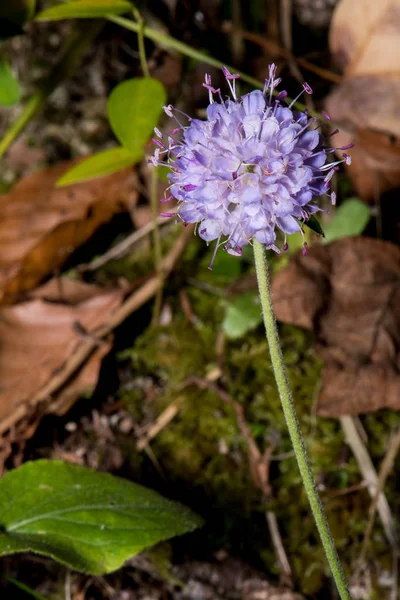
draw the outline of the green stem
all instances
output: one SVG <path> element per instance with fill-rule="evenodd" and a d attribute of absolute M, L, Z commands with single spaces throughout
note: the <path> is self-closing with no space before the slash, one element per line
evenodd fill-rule
<path fill-rule="evenodd" d="M 144 40 L 144 30 L 145 28 L 144 21 L 139 11 L 135 8 L 133 8 L 133 15 L 137 23 L 138 27 L 137 33 L 138 35 L 138 44 L 140 61 L 142 70 L 144 77 L 150 77 L 150 74 L 147 62 Z"/>
<path fill-rule="evenodd" d="M 296 413 L 281 350 L 277 326 L 273 310 L 271 295 L 268 266 L 264 246 L 260 243 L 254 240 L 254 252 L 256 271 L 260 297 L 267 339 L 269 346 L 272 364 L 285 418 L 303 482 L 327 558 L 340 595 L 341 600 L 351 600 L 342 568 L 335 547 L 324 510 L 317 490 Z"/>
<path fill-rule="evenodd" d="M 159 212 L 158 185 L 158 176 L 157 169 L 151 169 L 150 195 L 151 207 L 152 212 L 153 230 L 154 258 L 155 268 L 158 273 L 161 269 L 162 256 L 161 245 L 161 240 L 158 220 Z"/>
<path fill-rule="evenodd" d="M 71 35 L 67 42 L 62 58 L 53 68 L 51 72 L 47 78 L 39 83 L 38 88 L 32 97 L 28 100 L 19 116 L 12 124 L 0 141 L 0 156 L 2 156 L 26 126 L 44 106 L 48 97 L 59 84 L 73 74 L 83 55 L 90 46 L 94 38 L 103 27 L 102 21 L 86 26 L 80 25 Z"/>
<path fill-rule="evenodd" d="M 158 176 L 157 169 L 151 169 L 151 181 L 150 190 L 153 227 L 154 260 L 155 269 L 158 274 L 162 275 L 162 256 L 161 239 L 158 218 L 159 201 L 158 198 Z M 152 316 L 152 325 L 158 325 L 162 304 L 163 290 L 163 277 L 160 277 L 160 284 L 155 297 Z"/>
<path fill-rule="evenodd" d="M 172 37 L 155 30 L 148 27 L 143 27 L 143 36 L 161 45 L 176 51 L 195 60 L 220 69 L 224 65 L 232 72 L 238 73 L 243 81 L 259 89 L 263 89 L 264 83 L 240 71 L 233 67 L 197 50 L 194 48 Z M 140 25 L 126 18 L 114 15 L 109 15 L 107 19 L 127 29 L 137 32 L 139 32 Z M 294 106 L 301 111 L 305 110 L 305 105 L 297 101 Z M 322 114 L 310 109 L 309 114 L 320 118 L 324 118 Z M 285 100 L 292 101 L 288 96 Z"/>

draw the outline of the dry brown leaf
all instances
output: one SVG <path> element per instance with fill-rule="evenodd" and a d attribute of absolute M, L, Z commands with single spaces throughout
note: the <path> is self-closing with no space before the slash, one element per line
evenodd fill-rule
<path fill-rule="evenodd" d="M 40 299 L 45 301 L 62 303 L 70 305 L 75 305 L 90 299 L 94 296 L 102 293 L 102 288 L 77 280 L 64 276 L 59 277 L 54 277 L 41 286 L 33 290 L 29 294 L 29 299 Z"/>
<path fill-rule="evenodd" d="M 310 329 L 315 332 L 317 352 L 324 362 L 319 410 L 319 414 L 326 416 L 353 415 L 385 408 L 400 409 L 400 248 L 384 241 L 364 238 L 345 238 L 328 245 L 313 247 L 307 256 L 297 255 L 288 266 L 275 276 L 272 289 L 277 319 Z"/>
<path fill-rule="evenodd" d="M 356 163 L 369 170 L 365 181 L 351 168 L 349 173 L 359 194 L 366 199 L 371 199 L 379 192 L 390 189 L 400 182 L 399 152 L 400 124 L 400 0 L 384 0 L 380 3 L 373 0 L 341 0 L 334 13 L 330 34 L 330 44 L 333 55 L 345 74 L 342 82 L 326 100 L 326 107 L 334 121 L 340 123 L 345 132 L 357 143 L 352 155 Z M 392 168 L 397 160 L 397 169 Z M 340 139 L 338 146 L 344 145 Z"/>
<path fill-rule="evenodd" d="M 137 195 L 134 174 L 130 168 L 120 172 L 83 183 L 56 189 L 55 183 L 63 173 L 70 169 L 72 163 L 68 162 L 33 174 L 21 180 L 12 190 L 1 198 L 0 211 L 0 303 L 11 303 L 19 293 L 33 288 L 47 274 L 62 265 L 75 249 L 88 239 L 99 226 L 106 222 L 126 205 L 134 203 Z"/>
<path fill-rule="evenodd" d="M 384 191 L 394 189 L 400 186 L 400 140 L 391 139 L 388 135 L 367 130 L 359 130 L 351 134 L 342 130 L 335 137 L 335 143 L 341 147 L 355 141 L 355 146 L 352 150 L 352 163 L 348 171 L 357 192 L 361 198 L 368 199 L 376 198 Z"/>
<path fill-rule="evenodd" d="M 342 0 L 337 6 L 333 16 L 330 33 L 330 46 L 346 77 L 369 75 L 399 75 L 399 61 L 397 52 L 399 41 L 400 7 L 400 0 L 359 0 L 355 2 L 351 0 Z"/>
<path fill-rule="evenodd" d="M 52 301 L 37 298 L 11 307 L 3 307 L 0 312 L 0 428 L 9 427 L 25 416 L 31 415 L 38 407 L 31 404 L 36 392 L 44 386 L 76 350 L 85 335 L 89 335 L 107 319 L 110 313 L 118 307 L 122 299 L 122 294 L 120 290 L 103 291 L 95 286 L 90 286 L 62 278 L 43 287 L 41 293 Z M 62 415 L 78 397 L 96 384 L 102 358 L 110 350 L 110 342 L 99 341 L 98 347 L 84 367 L 79 371 L 73 379 L 46 407 L 42 406 L 40 412 L 52 412 Z M 59 302 L 60 297 L 64 298 L 64 303 Z"/>

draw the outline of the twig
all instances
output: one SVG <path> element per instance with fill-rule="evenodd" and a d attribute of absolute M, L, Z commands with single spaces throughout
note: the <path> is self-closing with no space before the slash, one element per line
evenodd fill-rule
<path fill-rule="evenodd" d="M 280 0 L 280 13 L 281 17 L 280 20 L 282 41 L 285 49 L 292 55 L 292 0 Z M 304 78 L 293 56 L 288 60 L 290 70 L 295 79 L 302 85 L 304 82 Z M 310 94 L 305 94 L 305 103 L 309 109 L 315 109 Z"/>
<path fill-rule="evenodd" d="M 152 40 L 156 43 L 171 49 L 200 62 L 219 68 L 223 67 L 224 63 L 207 54 L 205 54 L 186 44 L 172 37 L 148 27 L 145 27 L 143 32 L 144 36 Z M 126 18 L 115 15 L 109 15 L 107 19 L 129 30 L 138 32 L 138 24 Z M 259 89 L 263 89 L 264 83 L 244 73 L 229 65 L 225 65 L 230 70 L 239 74 L 243 81 Z M 304 111 L 306 107 L 303 103 L 297 101 L 294 106 L 297 110 Z M 315 111 L 308 111 L 313 116 L 323 118 L 323 115 Z M 287 96 L 286 100 L 290 102 L 292 99 Z"/>
<path fill-rule="evenodd" d="M 65 577 L 65 600 L 71 600 L 71 574 L 69 569 L 67 569 Z"/>
<path fill-rule="evenodd" d="M 364 479 L 367 483 L 369 494 L 374 499 L 379 488 L 378 477 L 375 469 L 367 450 L 360 437 L 353 417 L 347 415 L 339 418 L 345 435 L 346 442 L 350 447 L 355 457 L 361 473 Z M 379 491 L 376 503 L 376 508 L 380 516 L 386 536 L 392 547 L 395 547 L 395 528 L 393 519 L 387 499 L 383 491 Z"/>
<path fill-rule="evenodd" d="M 178 397 L 158 416 L 156 420 L 149 425 L 141 434 L 136 443 L 136 447 L 138 451 L 143 450 L 148 444 L 154 438 L 171 422 L 178 413 L 182 405 L 183 400 L 182 397 Z"/>
<path fill-rule="evenodd" d="M 130 252 L 134 245 L 140 241 L 152 232 L 155 224 L 154 222 L 149 222 L 138 230 L 129 235 L 123 240 L 108 250 L 105 254 L 89 263 L 80 267 L 79 270 L 86 271 L 95 271 L 111 260 L 120 258 Z M 170 223 L 173 217 L 161 217 L 157 217 L 157 225 L 160 226 Z"/>
<path fill-rule="evenodd" d="M 391 438 L 389 442 L 389 446 L 385 456 L 382 462 L 378 477 L 376 490 L 369 509 L 369 517 L 359 558 L 360 566 L 365 560 L 367 551 L 375 521 L 376 513 L 380 495 L 384 488 L 386 479 L 391 471 L 400 448 L 400 428 Z M 397 544 L 394 544 L 393 548 L 396 548 Z"/>
<path fill-rule="evenodd" d="M 233 34 L 231 38 L 231 44 L 232 56 L 235 63 L 241 64 L 242 59 L 245 53 L 244 50 L 244 41 L 242 37 L 237 35 Z M 236 30 L 236 26 L 242 22 L 242 8 L 240 0 L 231 0 L 231 16 L 234 27 Z"/>
<path fill-rule="evenodd" d="M 340 83 L 342 80 L 342 76 L 317 66 L 303 58 L 294 56 L 290 50 L 281 47 L 273 41 L 255 33 L 234 29 L 229 23 L 223 26 L 223 33 L 234 33 L 255 44 L 266 49 L 272 54 L 292 61 L 296 63 L 300 66 L 314 73 L 320 77 L 334 83 Z"/>
<path fill-rule="evenodd" d="M 160 278 L 165 277 L 171 272 L 176 262 L 182 253 L 190 237 L 193 233 L 193 228 L 190 224 L 183 232 L 168 255 L 162 260 L 162 275 L 156 275 L 149 279 L 141 288 L 137 290 L 111 315 L 107 322 L 92 331 L 93 338 L 81 340 L 74 353 L 61 368 L 30 400 L 29 405 L 36 405 L 44 401 L 48 401 L 82 366 L 99 345 L 97 341 L 107 336 L 131 314 L 146 303 L 155 295 L 160 284 Z M 0 424 L 0 434 L 6 431 L 10 426 L 29 412 L 29 407 L 22 403 L 8 419 L 4 419 Z"/>
<path fill-rule="evenodd" d="M 248 448 L 248 457 L 250 470 L 254 485 L 261 491 L 264 503 L 271 497 L 271 491 L 269 483 L 269 464 L 273 449 L 272 444 L 262 455 L 247 424 L 244 415 L 242 405 L 235 401 L 227 392 L 208 380 L 192 376 L 187 380 L 186 384 L 194 383 L 202 389 L 206 388 L 211 390 L 226 403 L 234 409 L 239 428 Z M 277 519 L 275 514 L 271 511 L 267 510 L 265 515 L 274 550 L 280 569 L 282 583 L 289 587 L 293 587 L 293 576 L 289 561 L 286 554 L 280 533 Z"/>

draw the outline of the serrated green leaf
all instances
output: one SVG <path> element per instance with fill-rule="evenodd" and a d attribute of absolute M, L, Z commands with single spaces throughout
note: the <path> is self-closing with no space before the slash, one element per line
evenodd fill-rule
<path fill-rule="evenodd" d="M 164 86 L 157 80 L 152 78 L 135 78 L 123 82 L 115 87 L 109 96 L 107 108 L 108 115 L 111 126 L 116 136 L 122 145 L 134 152 L 141 150 L 153 131 L 158 122 L 163 106 L 166 101 L 166 94 Z"/>
<path fill-rule="evenodd" d="M 19 84 L 6 60 L 0 56 L 0 105 L 8 106 L 13 105 L 19 102 L 20 98 L 20 88 Z"/>
<path fill-rule="evenodd" d="M 236 298 L 228 305 L 224 319 L 222 323 L 222 329 L 226 336 L 231 339 L 238 339 L 242 337 L 247 333 L 259 325 L 262 321 L 262 314 L 258 295 L 253 293 L 245 293 Z"/>
<path fill-rule="evenodd" d="M 19 468 L 9 472 L 0 480 L 0 556 L 19 552 L 30 551 L 49 556 L 74 569 L 93 574 L 102 574 L 116 570 L 130 557 L 162 540 L 194 530 L 202 524 L 202 519 L 178 503 L 167 500 L 155 492 L 109 474 L 97 472 L 83 467 L 58 461 L 39 460 L 26 463 Z"/>
<path fill-rule="evenodd" d="M 356 198 L 352 198 L 345 201 L 342 205 L 338 207 L 332 219 L 325 228 L 325 238 L 324 242 L 329 242 L 343 237 L 359 235 L 363 232 L 370 218 L 370 208 L 363 202 Z"/>
<path fill-rule="evenodd" d="M 314 216 L 315 215 L 311 215 L 309 219 L 306 221 L 302 221 L 301 223 L 309 228 L 316 233 L 322 236 L 323 237 L 325 237 L 325 234 L 319 222 Z"/>
<path fill-rule="evenodd" d="M 34 19 L 38 21 L 50 21 L 67 19 L 72 18 L 96 18 L 122 14 L 132 10 L 132 4 L 126 0 L 73 0 L 54 6 L 52 6 L 40 12 Z"/>
<path fill-rule="evenodd" d="M 111 174 L 129 166 L 136 164 L 143 157 L 143 152 L 134 153 L 123 147 L 118 147 L 100 152 L 84 160 L 64 174 L 57 182 L 57 187 L 65 186 Z"/>

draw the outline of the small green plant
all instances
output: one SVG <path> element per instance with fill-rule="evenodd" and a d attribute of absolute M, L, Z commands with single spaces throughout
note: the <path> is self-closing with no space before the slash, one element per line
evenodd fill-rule
<path fill-rule="evenodd" d="M 323 230 L 313 214 L 319 208 L 313 201 L 328 190 L 330 181 L 340 161 L 326 164 L 327 153 L 317 130 L 307 128 L 316 120 L 316 112 L 311 119 L 297 99 L 290 102 L 285 92 L 276 92 L 275 66 L 271 65 L 269 79 L 263 84 L 241 73 L 243 80 L 259 88 L 241 99 L 236 96 L 235 81 L 239 76 L 222 67 L 233 99 L 219 104 L 214 98 L 220 91 L 212 88 L 210 75 L 206 76 L 205 86 L 210 92 L 208 122 L 189 120 L 190 127 L 181 126 L 172 106 L 164 107 L 166 114 L 175 118 L 179 126 L 162 142 L 163 134 L 156 129 L 157 149 L 152 161 L 155 166 L 171 165 L 172 192 L 179 201 L 179 219 L 185 223 L 199 223 L 198 235 L 208 242 L 216 240 L 216 252 L 221 243 L 232 255 L 240 255 L 247 243 L 253 244 L 259 295 L 247 294 L 228 304 L 222 328 L 227 337 L 237 340 L 264 321 L 279 395 L 301 476 L 340 597 L 344 600 L 350 599 L 346 583 L 314 481 L 289 388 L 272 308 L 265 248 L 278 251 L 275 229 L 279 229 L 284 237 L 283 249 L 287 250 L 286 235 L 303 231 L 305 226 L 323 236 Z M 106 474 L 58 461 L 41 460 L 25 464 L 0 479 L 0 555 L 31 551 L 48 556 L 74 569 L 93 574 L 107 573 L 119 568 L 127 558 L 162 540 L 191 531 L 201 525 L 201 519 L 187 509 L 142 487 Z M 167 95 L 162 84 L 149 76 L 144 49 L 144 37 L 214 66 L 222 66 L 219 61 L 157 31 L 146 27 L 133 4 L 126 0 L 72 0 L 51 6 L 35 16 L 35 0 L 20 0 L 12 10 L 0 10 L 1 23 L 10 23 L 11 35 L 21 34 L 26 21 L 104 18 L 138 34 L 140 59 L 144 77 L 130 79 L 117 85 L 109 96 L 107 107 L 108 120 L 119 145 L 82 161 L 59 180 L 58 185 L 63 186 L 108 174 L 137 163 L 144 157 L 144 146 L 157 123 Z M 89 34 L 84 28 L 74 34 L 60 63 L 25 106 L 24 110 L 0 144 L 0 156 L 45 103 L 48 96 L 62 80 L 70 75 L 100 27 L 94 24 Z M 6 60 L 3 56 L 0 61 L 0 103 L 11 104 L 19 101 L 19 87 Z M 355 224 L 350 233 L 362 231 L 367 219 L 366 211 L 354 203 L 342 209 L 341 218 L 348 222 L 348 211 L 356 209 Z M 328 229 L 329 239 L 334 239 L 344 227 L 339 218 Z M 187 137 L 184 142 L 173 137 L 181 129 Z M 305 82 L 303 92 L 313 93 Z M 303 237 L 303 252 L 307 253 L 307 243 Z M 134 20 L 123 17 L 130 12 Z"/>
<path fill-rule="evenodd" d="M 162 84 L 154 78 L 136 78 L 125 81 L 115 87 L 108 100 L 107 111 L 110 124 L 115 135 L 121 144 L 120 146 L 98 153 L 83 161 L 66 173 L 58 182 L 58 186 L 64 186 L 112 173 L 137 163 L 143 158 L 143 147 L 158 122 L 162 108 L 166 101 L 166 93 Z"/>
<path fill-rule="evenodd" d="M 201 525 L 202 519 L 180 504 L 165 499 L 155 492 L 114 476 L 60 461 L 37 460 L 27 463 L 5 475 L 0 481 L 0 556 L 16 553 L 31 551 L 50 557 L 76 570 L 92 574 L 104 574 L 120 568 L 127 559 L 144 549 L 168 538 L 186 533 Z"/>

